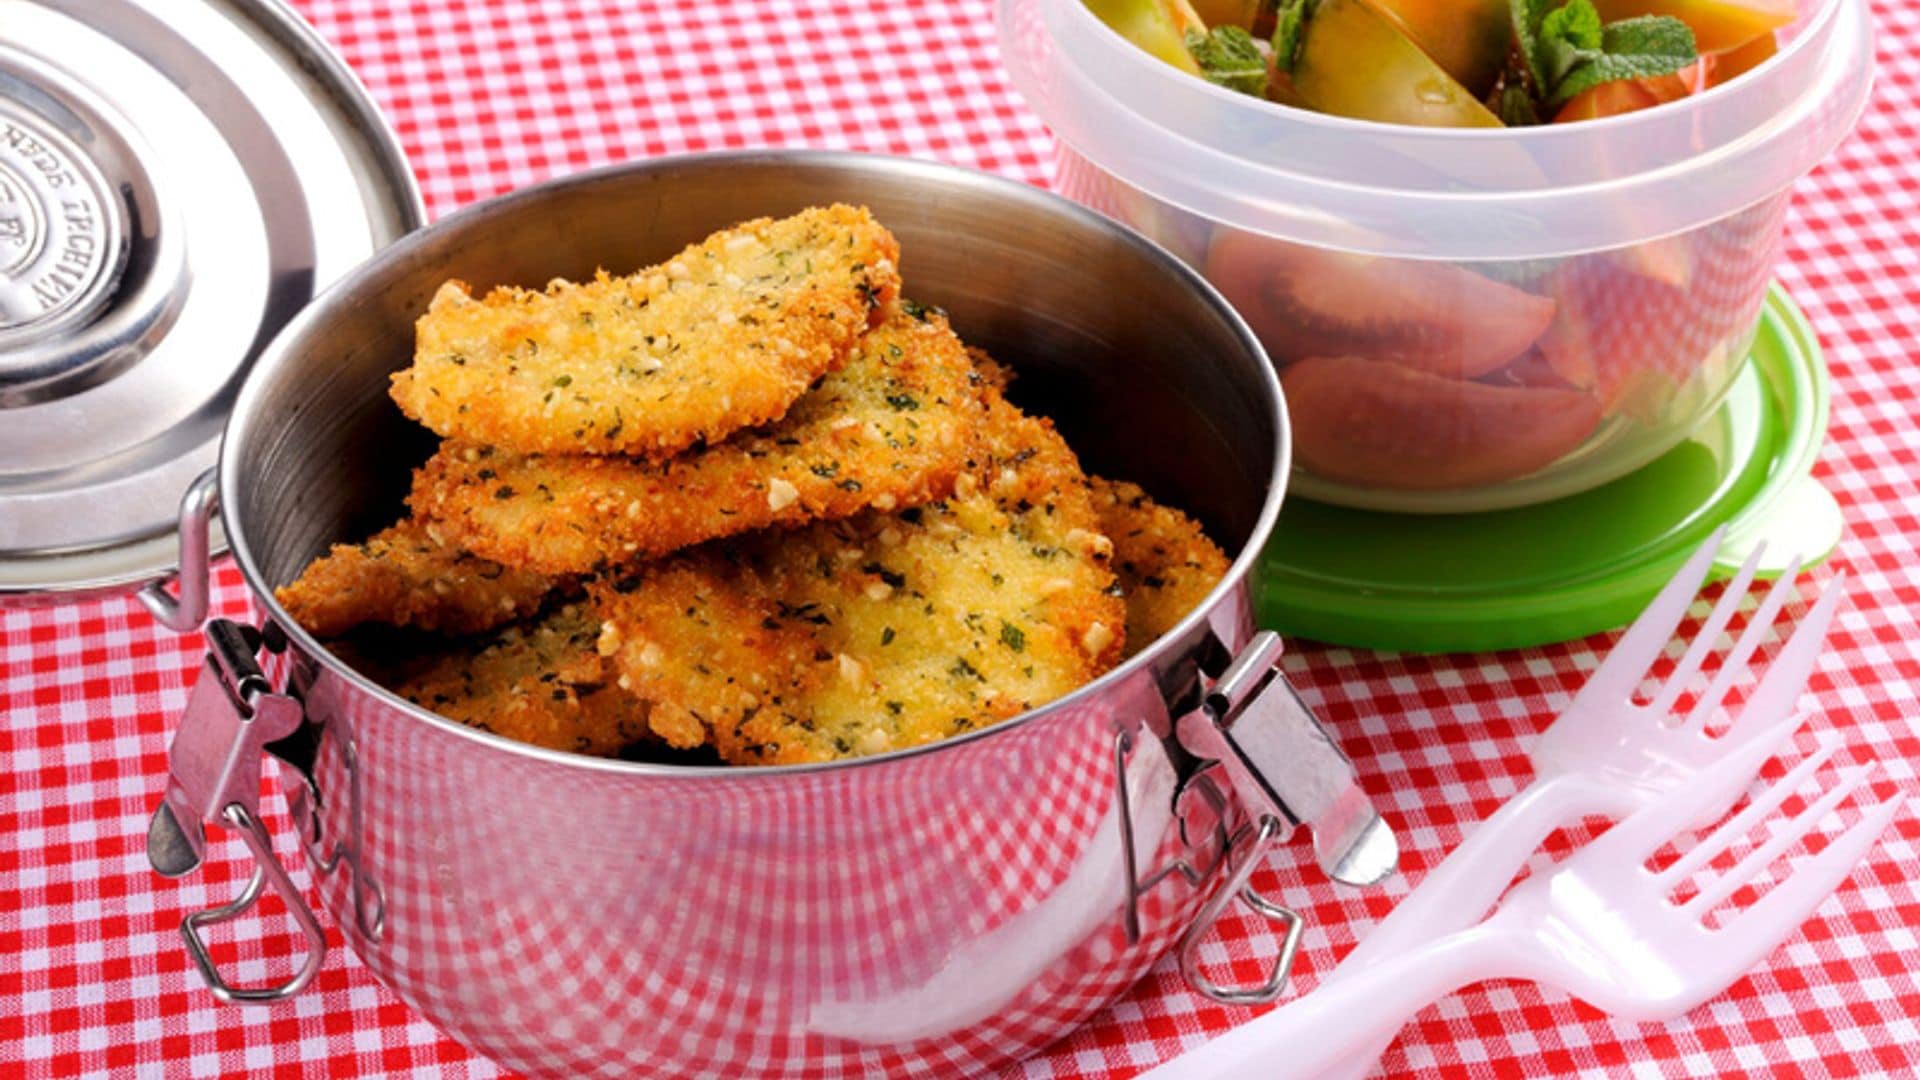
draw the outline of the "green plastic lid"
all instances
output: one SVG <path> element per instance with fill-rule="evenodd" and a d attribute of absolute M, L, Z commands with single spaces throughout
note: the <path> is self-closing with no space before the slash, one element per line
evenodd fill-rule
<path fill-rule="evenodd" d="M 1767 541 L 1762 572 L 1780 573 L 1795 554 L 1810 564 L 1826 557 L 1841 537 L 1838 504 L 1810 475 L 1829 418 L 1827 374 L 1818 343 L 1802 314 L 1776 285 L 1766 298 L 1748 364 L 1720 407 L 1688 440 L 1633 474 L 1574 496 L 1516 509 L 1457 515 L 1394 514 L 1289 499 L 1261 564 L 1255 595 L 1263 624 L 1297 638 L 1387 651 L 1460 652 L 1522 647 L 1577 638 L 1630 623 L 1714 527 L 1729 525 L 1718 567 L 1729 576 L 1758 542 Z"/>

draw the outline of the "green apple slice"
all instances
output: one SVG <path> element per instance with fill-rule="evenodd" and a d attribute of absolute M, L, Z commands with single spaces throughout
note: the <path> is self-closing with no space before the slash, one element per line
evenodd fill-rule
<path fill-rule="evenodd" d="M 1388 18 L 1363 0 L 1322 0 L 1305 23 L 1292 74 L 1292 88 L 1309 108 L 1336 115 L 1390 123 L 1446 127 L 1501 127 L 1501 121 Z"/>
<path fill-rule="evenodd" d="M 1184 44 L 1184 34 L 1187 29 L 1196 27 L 1205 33 L 1205 27 L 1184 0 L 1084 0 L 1086 7 L 1103 22 L 1144 51 L 1173 66 L 1196 76 L 1202 73 Z"/>

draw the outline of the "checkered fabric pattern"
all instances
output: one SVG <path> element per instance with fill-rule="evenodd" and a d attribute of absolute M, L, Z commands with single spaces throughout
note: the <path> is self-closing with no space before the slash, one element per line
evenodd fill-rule
<path fill-rule="evenodd" d="M 1000 75 L 987 0 L 890 4 L 805 0 L 779 5 L 502 0 L 298 0 L 299 7 L 357 70 L 398 130 L 434 213 L 576 168 L 673 152 L 762 145 L 834 146 L 931 157 L 1047 184 L 1055 148 Z M 175 932 L 182 915 L 229 899 L 246 880 L 245 853 L 229 842 L 191 879 L 164 883 L 147 870 L 143 830 L 163 782 L 167 738 L 201 660 L 198 639 L 160 630 L 128 599 L 0 613 L 0 1075 L 207 1075 L 284 1070 L 343 1076 L 498 1076 L 501 1068 L 443 1036 L 382 987 L 329 929 L 335 950 L 308 992 L 275 1009 L 220 1008 L 201 986 Z M 1819 330 L 1835 380 L 1833 422 L 1818 474 L 1845 507 L 1850 532 L 1822 579 L 1844 569 L 1851 595 L 1811 684 L 1821 727 L 1845 734 L 1854 756 L 1884 762 L 1880 793 L 1915 788 L 1920 539 L 1920 369 L 1911 360 L 1920 324 L 1920 10 L 1904 0 L 1880 0 L 1878 90 L 1857 134 L 1796 190 L 1779 277 Z M 1664 1027 L 1619 1023 L 1560 994 L 1513 982 L 1480 986 L 1424 1012 L 1381 1062 L 1391 1076 L 1911 1075 L 1920 1072 L 1919 820 L 1909 816 L 1798 937 L 1719 999 Z M 1296 983 L 1307 989 L 1475 822 L 1527 782 L 1526 745 L 1566 702 L 1612 641 L 1606 635 L 1564 646 L 1474 657 L 1412 658 L 1296 646 L 1285 667 L 1342 741 L 1402 837 L 1404 875 L 1365 895 L 1337 890 L 1291 868 L 1263 870 L 1254 885 L 1309 917 Z M 1195 996 L 1168 959 L 1071 1035 L 1012 1071 L 1031 1078 L 1128 1076 L 1250 1016 Z M 223 959 L 241 979 L 261 979 L 297 961 L 301 942 L 275 900 L 227 931 Z M 1263 925 L 1234 914 L 1202 955 L 1219 974 L 1254 979 L 1279 944 Z M 284 799 L 270 786 L 264 814 L 289 865 L 302 866 Z M 244 618 L 248 604 L 237 572 L 218 572 L 215 613 Z"/>

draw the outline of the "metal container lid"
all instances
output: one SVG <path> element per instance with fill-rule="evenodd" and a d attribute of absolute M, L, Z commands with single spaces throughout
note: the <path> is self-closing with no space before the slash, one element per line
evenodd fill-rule
<path fill-rule="evenodd" d="M 424 219 L 420 198 L 399 146 L 358 82 L 308 25 L 274 0 L 0 0 L 0 605 L 137 587 L 174 569 L 176 508 L 190 481 L 215 462 L 220 433 L 241 381 L 259 351 L 320 289 Z"/>

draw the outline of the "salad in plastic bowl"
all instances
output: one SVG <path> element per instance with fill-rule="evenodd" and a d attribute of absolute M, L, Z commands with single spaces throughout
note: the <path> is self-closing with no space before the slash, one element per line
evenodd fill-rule
<path fill-rule="evenodd" d="M 1218 85 L 1283 104 L 1360 119 L 1428 126 L 1495 127 L 1597 119 L 1661 105 L 1736 79 L 1778 52 L 1778 31 L 1796 20 L 1795 0 L 1084 0 L 1088 10 L 1149 54 Z"/>
<path fill-rule="evenodd" d="M 1002 50 L 1016 84 L 1062 140 L 1058 188 L 1142 231 L 1203 271 L 1258 333 L 1281 372 L 1293 427 L 1297 492 L 1324 501 L 1382 509 L 1441 512 L 1493 509 L 1559 498 L 1622 476 L 1672 448 L 1712 412 L 1740 371 L 1774 267 L 1793 183 L 1830 152 L 1855 121 L 1871 84 L 1871 39 L 1863 0 L 1451 0 L 999 0 Z"/>

